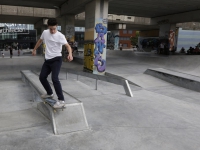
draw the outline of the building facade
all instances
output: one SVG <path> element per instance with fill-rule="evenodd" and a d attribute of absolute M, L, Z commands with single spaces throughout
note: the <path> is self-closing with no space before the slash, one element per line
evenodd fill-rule
<path fill-rule="evenodd" d="M 36 30 L 34 30 L 34 25 L 24 24 L 14 24 L 0 23 L 0 49 L 5 49 L 6 46 L 12 46 L 14 42 L 15 43 L 18 43 L 18 48 L 21 49 L 25 49 L 30 48 L 28 49 L 33 49 L 36 43 Z"/>

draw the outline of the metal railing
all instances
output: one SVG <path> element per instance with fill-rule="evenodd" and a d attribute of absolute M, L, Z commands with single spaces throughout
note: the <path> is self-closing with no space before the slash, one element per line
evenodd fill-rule
<path fill-rule="evenodd" d="M 78 71 L 70 69 L 66 69 L 66 79 L 68 79 L 68 73 L 74 74 L 77 75 L 77 80 L 79 80 L 79 76 L 82 76 L 94 79 L 96 80 L 95 85 L 95 90 L 98 90 L 98 81 L 103 81 L 119 85 L 123 86 L 126 94 L 128 96 L 133 97 L 133 96 L 128 80 L 124 79 L 120 79 L 106 76 L 98 75 L 86 72 Z"/>

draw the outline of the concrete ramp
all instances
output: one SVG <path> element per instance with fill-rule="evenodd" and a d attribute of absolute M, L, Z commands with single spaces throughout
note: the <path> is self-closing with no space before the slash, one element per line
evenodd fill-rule
<path fill-rule="evenodd" d="M 200 92 L 200 77 L 196 76 L 195 76 L 188 74 L 183 73 L 174 71 L 161 68 L 157 68 L 155 69 L 147 69 L 145 72 L 145 74 L 147 74 L 163 80 L 178 86 L 192 90 L 199 92 Z"/>

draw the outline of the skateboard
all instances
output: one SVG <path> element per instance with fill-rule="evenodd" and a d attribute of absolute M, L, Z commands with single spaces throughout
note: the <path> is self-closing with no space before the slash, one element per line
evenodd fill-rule
<path fill-rule="evenodd" d="M 57 101 L 51 98 L 45 98 L 44 100 L 44 104 L 48 104 L 49 106 L 53 108 L 54 112 L 58 111 L 57 110 L 57 109 L 61 109 L 62 111 L 67 108 L 64 106 L 60 108 L 55 108 L 53 107 L 54 105 Z"/>

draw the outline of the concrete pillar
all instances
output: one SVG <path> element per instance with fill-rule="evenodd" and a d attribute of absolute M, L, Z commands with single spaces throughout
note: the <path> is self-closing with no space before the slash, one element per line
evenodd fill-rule
<path fill-rule="evenodd" d="M 170 30 L 171 30 L 175 31 L 176 29 L 176 24 L 163 24 L 161 25 L 160 26 L 159 37 L 162 38 L 168 38 L 169 36 Z"/>
<path fill-rule="evenodd" d="M 107 32 L 108 4 L 108 0 L 93 0 L 85 6 L 85 30 L 86 28 L 85 35 L 84 55 L 84 70 L 96 74 L 104 75 L 105 74 L 106 66 L 106 54 L 107 36 Z"/>
<path fill-rule="evenodd" d="M 176 44 L 176 39 L 175 35 L 176 29 L 176 24 L 163 24 L 161 25 L 160 26 L 159 37 L 162 38 L 167 39 L 168 37 L 169 41 L 169 51 L 171 51 L 175 50 Z"/>
<path fill-rule="evenodd" d="M 64 15 L 63 17 L 62 15 L 61 22 L 61 31 L 66 37 L 68 39 L 71 41 L 74 41 L 75 37 L 75 15 Z"/>
<path fill-rule="evenodd" d="M 109 38 L 110 39 L 106 41 L 108 41 L 107 45 L 108 43 L 108 50 L 110 46 L 111 48 L 109 49 L 112 49 L 113 46 L 114 49 L 112 50 L 119 50 L 119 33 L 120 35 L 119 30 L 112 30 L 110 33 Z"/>
<path fill-rule="evenodd" d="M 37 32 L 37 38 L 36 36 L 38 42 L 39 38 L 40 40 L 41 35 L 43 32 L 43 31 L 47 29 L 47 26 L 46 25 L 42 25 L 40 28 L 36 28 Z M 44 53 L 45 49 L 45 45 L 43 42 L 38 49 L 37 52 L 37 54 L 42 55 Z"/>
<path fill-rule="evenodd" d="M 65 15 L 61 17 L 61 32 L 65 35 L 66 39 L 70 41 L 70 42 L 74 42 L 75 38 L 75 15 Z M 62 51 L 62 55 L 63 61 L 67 61 L 67 54 L 66 52 L 67 50 L 65 46 L 63 46 Z"/>

